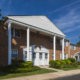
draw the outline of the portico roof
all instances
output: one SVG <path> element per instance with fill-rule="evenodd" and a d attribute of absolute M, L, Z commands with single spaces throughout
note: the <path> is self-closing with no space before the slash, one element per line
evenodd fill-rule
<path fill-rule="evenodd" d="M 65 37 L 65 34 L 52 22 L 45 16 L 7 16 L 7 18 L 13 20 L 18 21 L 22 23 L 28 24 L 33 26 L 33 29 L 35 25 L 36 27 L 50 32 L 56 34 L 60 35 L 64 37 Z"/>

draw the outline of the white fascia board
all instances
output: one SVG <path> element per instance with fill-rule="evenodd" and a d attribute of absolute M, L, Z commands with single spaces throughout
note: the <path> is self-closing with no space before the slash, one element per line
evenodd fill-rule
<path fill-rule="evenodd" d="M 8 22 L 13 23 L 15 23 L 23 26 L 24 27 L 28 27 L 32 29 L 40 31 L 54 36 L 54 35 L 59 37 L 64 38 L 65 36 L 64 34 L 64 36 L 59 34 L 48 31 L 37 27 L 32 25 L 28 24 L 18 21 L 12 19 L 8 19 L 7 22 L 8 24 Z"/>

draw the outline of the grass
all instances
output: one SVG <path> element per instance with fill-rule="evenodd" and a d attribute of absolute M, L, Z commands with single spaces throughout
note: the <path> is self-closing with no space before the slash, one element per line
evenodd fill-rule
<path fill-rule="evenodd" d="M 0 73 L 0 80 L 3 79 L 12 78 L 24 76 L 34 75 L 47 73 L 55 72 L 57 71 L 47 69 L 41 68 L 41 69 L 36 71 L 23 73 L 4 73 L 6 72 Z"/>
<path fill-rule="evenodd" d="M 73 70 L 80 69 L 80 65 L 76 66 L 78 67 L 73 67 L 61 68 L 61 70 L 68 71 L 69 70 Z"/>

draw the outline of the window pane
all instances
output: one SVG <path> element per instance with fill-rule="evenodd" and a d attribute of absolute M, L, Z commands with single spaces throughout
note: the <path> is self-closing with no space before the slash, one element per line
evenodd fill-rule
<path fill-rule="evenodd" d="M 42 59 L 42 53 L 39 53 L 39 58 Z"/>
<path fill-rule="evenodd" d="M 27 51 L 25 51 L 25 58 L 27 58 Z"/>
<path fill-rule="evenodd" d="M 66 41 L 64 41 L 64 45 L 66 48 Z"/>
<path fill-rule="evenodd" d="M 20 30 L 16 29 L 15 30 L 15 37 L 20 37 Z"/>
<path fill-rule="evenodd" d="M 18 51 L 16 50 L 12 50 L 12 59 L 14 59 L 18 58 Z"/>
<path fill-rule="evenodd" d="M 45 59 L 49 58 L 48 57 L 48 53 L 45 53 Z"/>
<path fill-rule="evenodd" d="M 36 58 L 36 53 L 33 53 L 33 58 Z"/>

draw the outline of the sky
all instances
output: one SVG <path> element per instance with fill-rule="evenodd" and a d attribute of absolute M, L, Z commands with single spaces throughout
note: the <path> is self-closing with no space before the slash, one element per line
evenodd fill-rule
<path fill-rule="evenodd" d="M 3 17 L 7 15 L 46 15 L 55 25 L 56 23 L 56 25 L 66 36 L 66 38 L 70 40 L 72 44 L 73 43 L 76 44 L 79 40 L 78 36 L 80 35 L 80 0 L 0 0 L 0 9 L 2 9 L 2 13 L 1 11 Z"/>

